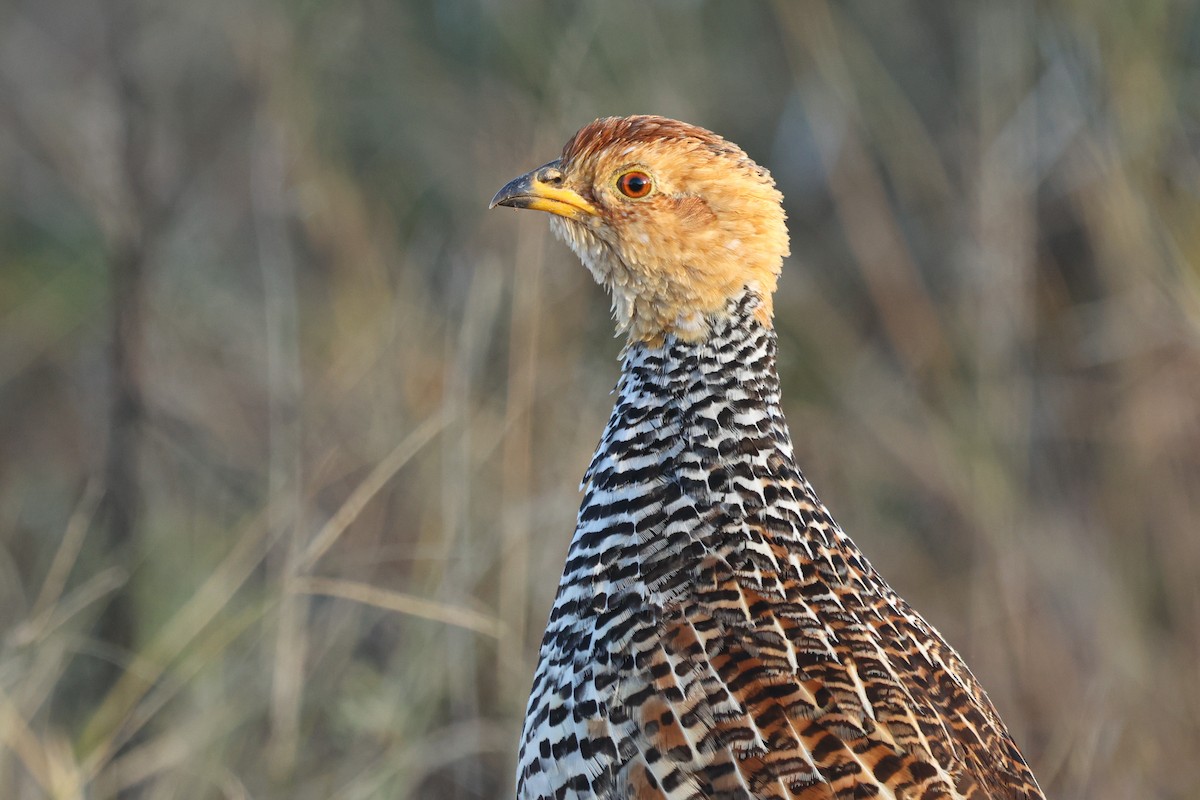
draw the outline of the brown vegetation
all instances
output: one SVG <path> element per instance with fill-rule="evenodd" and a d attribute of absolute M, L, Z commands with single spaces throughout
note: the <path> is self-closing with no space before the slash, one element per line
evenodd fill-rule
<path fill-rule="evenodd" d="M 802 466 L 843 525 L 896 587 L 937 625 L 978 673 L 1052 798 L 1193 798 L 1200 788 L 1200 13 L 1190 2 L 836 3 L 214 2 L 15 0 L 0 10 L 0 797 L 500 798 L 511 795 L 513 755 L 538 640 L 574 522 L 577 481 L 599 436 L 618 366 L 605 297 L 539 217 L 486 215 L 490 195 L 597 115 L 653 112 L 692 121 L 726 135 L 772 171 L 787 200 L 793 244 L 776 299 L 785 401 Z"/>

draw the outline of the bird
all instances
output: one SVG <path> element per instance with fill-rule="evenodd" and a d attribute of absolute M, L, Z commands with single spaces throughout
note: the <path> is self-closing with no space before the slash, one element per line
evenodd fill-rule
<path fill-rule="evenodd" d="M 1005 724 L 960 655 L 886 582 L 834 520 L 796 464 L 792 439 L 781 408 L 772 298 L 790 247 L 782 196 L 769 173 L 739 147 L 706 129 L 662 116 L 600 118 L 578 130 L 555 159 L 503 185 L 490 205 L 547 212 L 553 229 L 610 295 L 616 328 L 626 336 L 614 407 L 580 487 L 583 497 L 533 679 L 517 759 L 517 797 L 521 800 L 816 800 L 856 798 L 943 800 L 1037 800 L 1045 797 Z"/>

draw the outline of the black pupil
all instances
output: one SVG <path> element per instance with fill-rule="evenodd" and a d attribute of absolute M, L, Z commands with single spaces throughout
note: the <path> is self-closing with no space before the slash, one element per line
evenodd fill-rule
<path fill-rule="evenodd" d="M 629 194 L 637 195 L 642 193 L 646 189 L 648 182 L 644 176 L 634 174 L 625 176 L 625 188 Z"/>

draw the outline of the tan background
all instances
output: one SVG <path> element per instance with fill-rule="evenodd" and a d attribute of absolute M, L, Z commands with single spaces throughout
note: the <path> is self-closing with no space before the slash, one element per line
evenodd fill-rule
<path fill-rule="evenodd" d="M 1003 713 L 1053 798 L 1198 798 L 1200 790 L 1200 10 L 1187 0 L 1065 2 L 509 2 L 10 0 L 0 6 L 0 796 L 7 798 L 501 798 L 511 794 L 514 748 L 540 634 L 573 525 L 577 483 L 604 423 L 618 366 L 605 297 L 537 215 L 485 208 L 506 180 L 553 157 L 577 127 L 599 115 L 654 111 L 722 132 L 773 171 L 786 196 L 793 242 L 777 302 L 785 402 L 802 465 L 837 517 L 888 578 L 962 650 Z"/>

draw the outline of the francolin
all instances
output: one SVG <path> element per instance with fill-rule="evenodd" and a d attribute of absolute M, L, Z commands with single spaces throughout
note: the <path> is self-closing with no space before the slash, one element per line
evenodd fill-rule
<path fill-rule="evenodd" d="M 557 159 L 504 185 L 491 204 L 549 212 L 551 226 L 610 294 L 617 326 L 627 334 L 616 404 L 582 483 L 584 499 L 540 652 L 519 750 L 517 793 L 520 800 L 699 800 L 871 798 L 1035 800 L 1044 796 L 997 712 L 961 658 L 885 581 L 835 522 L 795 463 L 791 438 L 781 409 L 771 300 L 789 244 L 781 198 L 770 175 L 735 145 L 701 128 L 659 116 L 598 119 L 577 132 Z"/>

